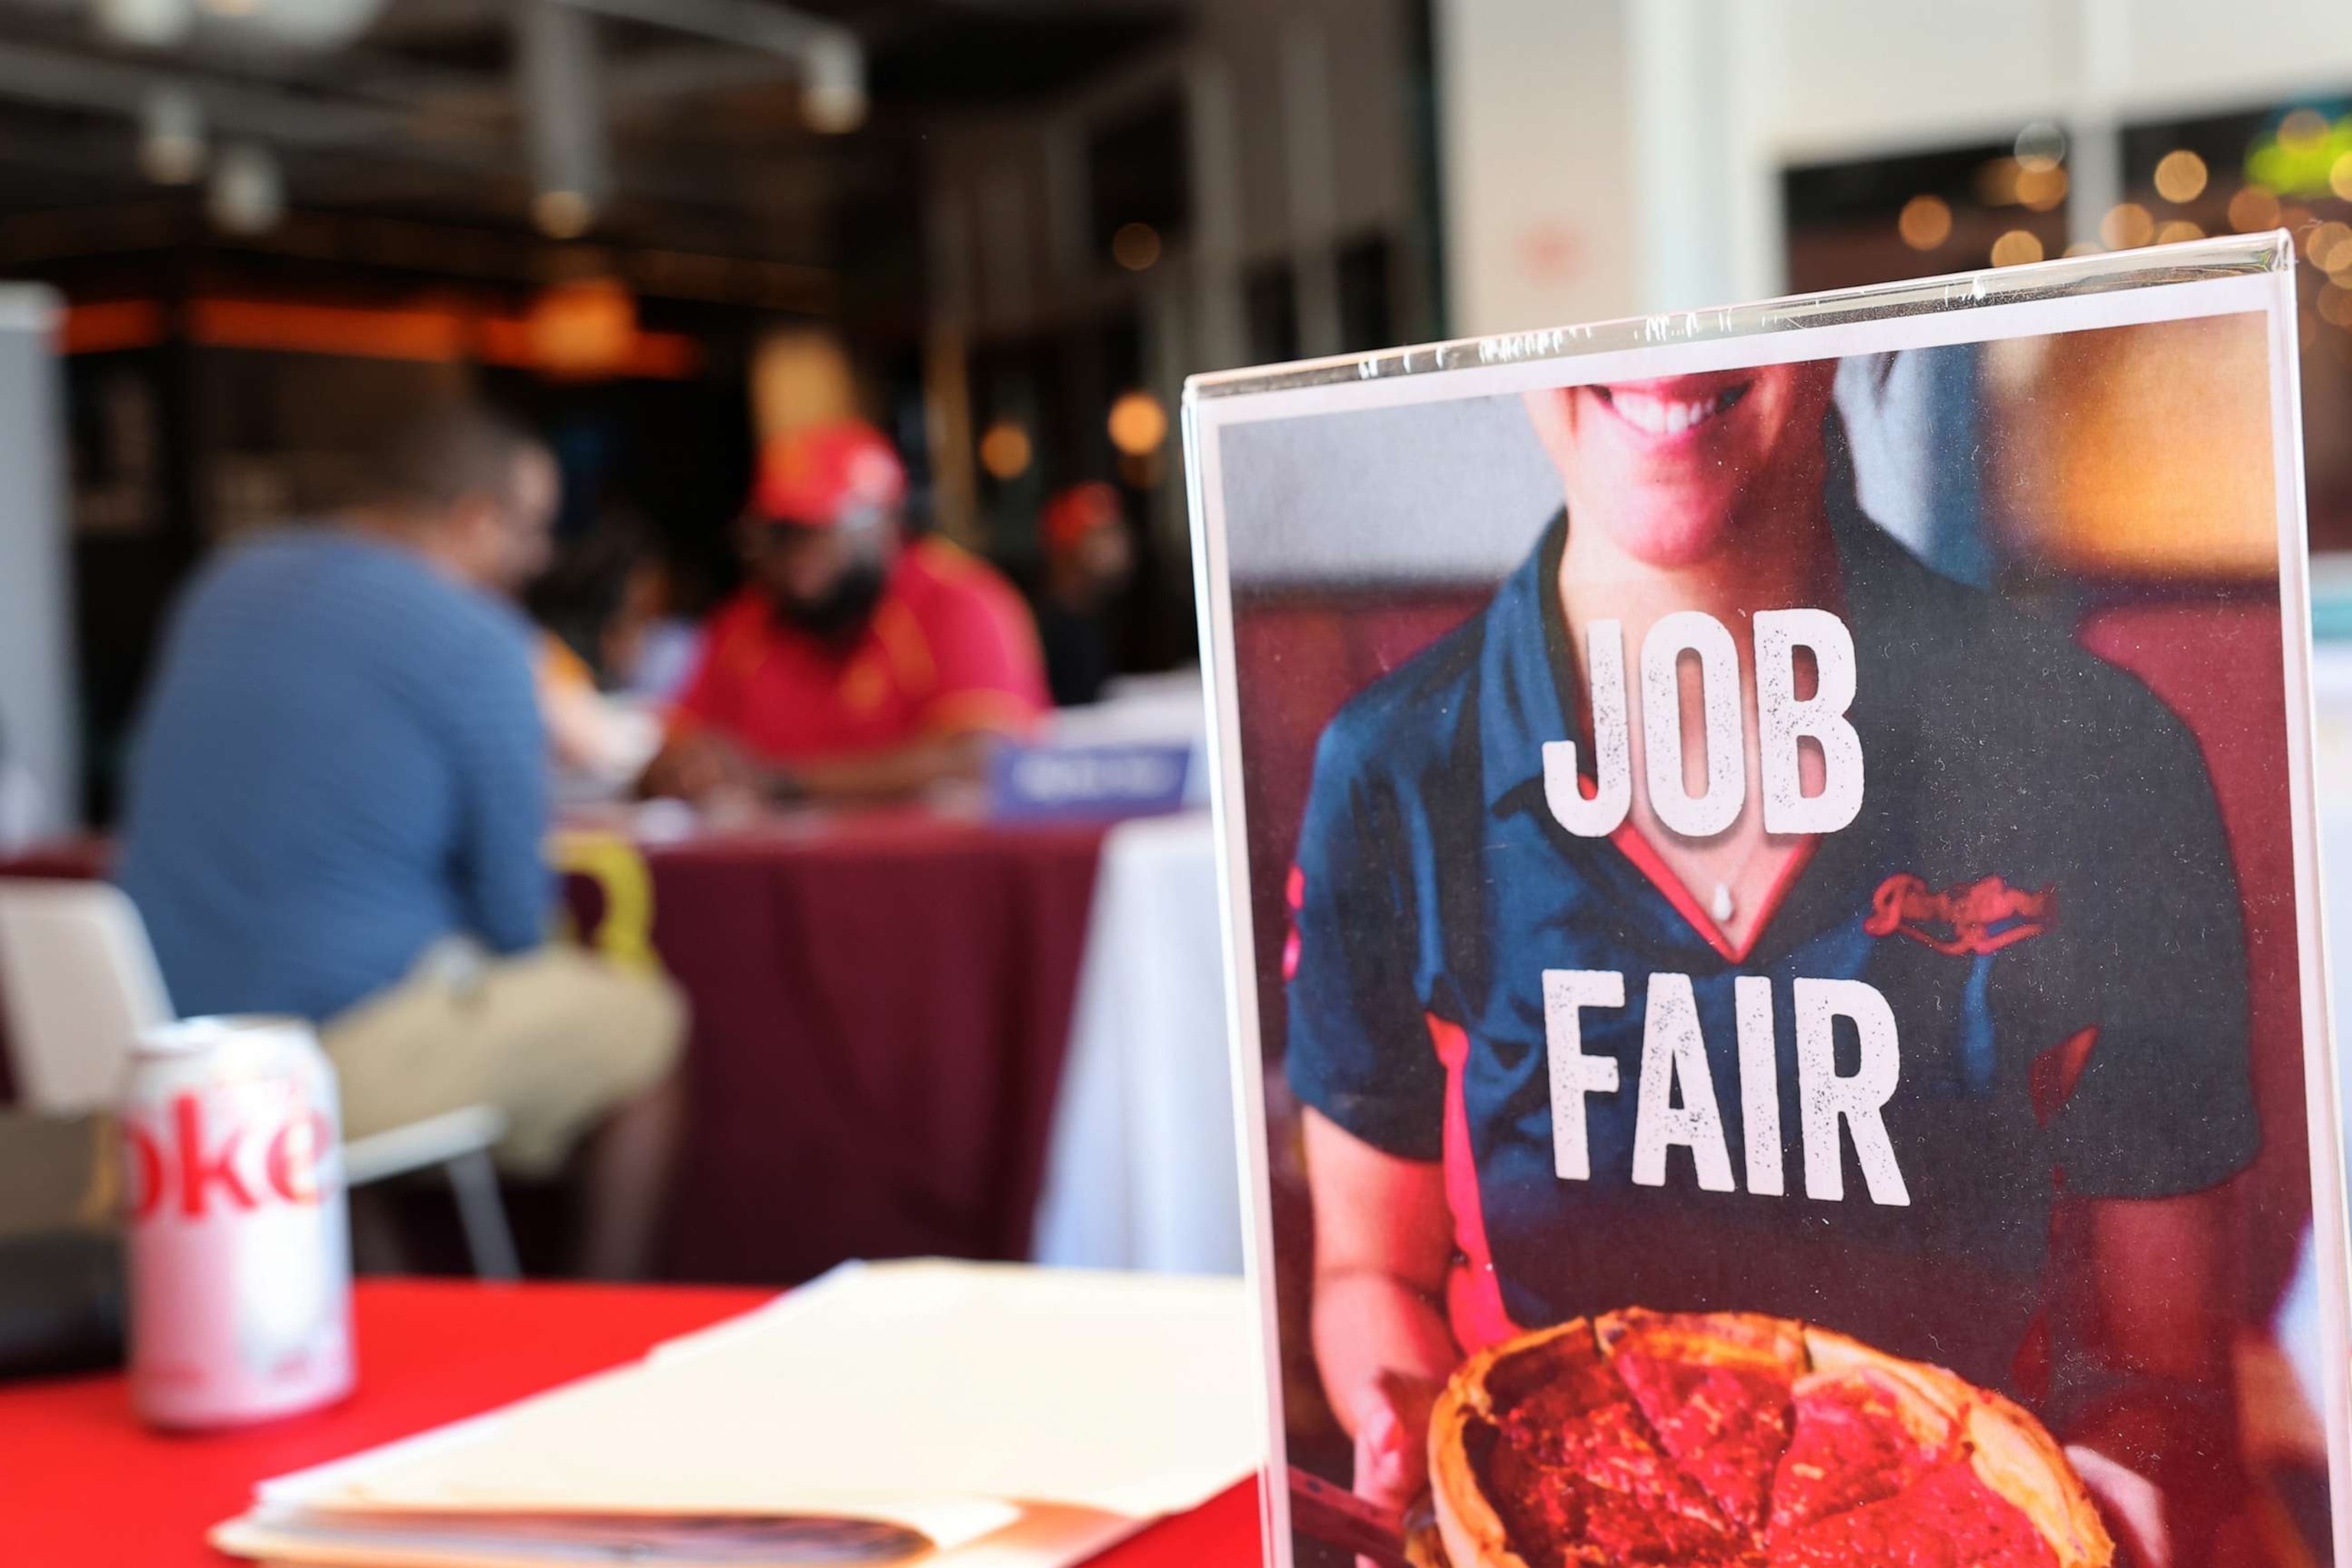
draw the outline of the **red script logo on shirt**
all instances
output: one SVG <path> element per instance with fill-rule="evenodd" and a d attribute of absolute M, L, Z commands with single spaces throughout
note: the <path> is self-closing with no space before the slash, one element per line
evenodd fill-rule
<path fill-rule="evenodd" d="M 1998 875 L 1934 891 L 1920 877 L 1906 873 L 1890 877 L 1876 889 L 1864 930 L 1875 938 L 1899 933 L 1944 954 L 1988 955 L 2043 932 L 2055 917 L 2056 895 L 2054 886 L 2032 892 L 2009 887 Z"/>

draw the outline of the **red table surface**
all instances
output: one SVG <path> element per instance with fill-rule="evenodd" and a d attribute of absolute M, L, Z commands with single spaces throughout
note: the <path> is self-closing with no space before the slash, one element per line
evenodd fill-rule
<path fill-rule="evenodd" d="M 250 1430 L 192 1436 L 157 1436 L 133 1422 L 122 1377 L 110 1374 L 0 1386 L 0 1552 L 7 1562 L 55 1568 L 210 1568 L 231 1562 L 203 1542 L 206 1529 L 244 1510 L 256 1482 L 457 1419 L 637 1356 L 655 1343 L 758 1305 L 768 1292 L 731 1289 L 565 1285 L 489 1286 L 453 1281 L 369 1279 L 358 1282 L 355 1306 L 362 1381 L 357 1393 L 340 1406 Z M 1190 1513 L 1156 1524 L 1097 1560 L 1102 1568 L 1178 1568 L 1184 1564 L 1255 1564 L 1260 1557 L 1256 1487 L 1245 1481 Z"/>

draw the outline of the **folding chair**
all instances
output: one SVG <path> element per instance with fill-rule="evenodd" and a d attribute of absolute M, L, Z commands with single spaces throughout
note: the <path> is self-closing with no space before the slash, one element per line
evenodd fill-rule
<path fill-rule="evenodd" d="M 5 1005 L 10 1065 L 20 1102 L 37 1110 L 73 1114 L 112 1108 L 121 1089 L 133 1042 L 141 1033 L 176 1017 L 149 939 L 135 905 L 118 889 L 103 881 L 0 879 L 0 1001 Z M 353 1188 L 438 1165 L 449 1182 L 476 1273 L 482 1279 L 512 1279 L 520 1272 L 489 1152 L 506 1132 L 506 1118 L 493 1106 L 471 1105 L 344 1144 L 345 1182 Z"/>

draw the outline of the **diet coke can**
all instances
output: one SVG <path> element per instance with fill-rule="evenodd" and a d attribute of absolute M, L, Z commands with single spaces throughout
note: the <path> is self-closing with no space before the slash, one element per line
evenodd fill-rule
<path fill-rule="evenodd" d="M 147 1032 L 138 1042 L 121 1119 L 126 1173 L 131 1396 L 139 1415 L 159 1427 L 196 1428 L 241 1425 L 317 1407 L 347 1394 L 355 1378 L 350 1317 L 350 1253 L 335 1075 L 307 1022 L 281 1017 L 195 1018 Z"/>

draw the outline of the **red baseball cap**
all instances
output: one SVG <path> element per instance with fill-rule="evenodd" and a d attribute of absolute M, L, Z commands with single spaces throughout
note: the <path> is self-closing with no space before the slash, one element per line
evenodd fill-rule
<path fill-rule="evenodd" d="M 905 467 L 886 436 L 860 419 L 842 418 L 809 425 L 768 440 L 761 448 L 747 511 L 762 521 L 818 528 L 836 527 L 867 513 L 893 509 L 904 499 L 907 484 Z"/>
<path fill-rule="evenodd" d="M 1118 491 L 1107 482 L 1091 481 L 1066 488 L 1051 498 L 1041 514 L 1039 527 L 1043 541 L 1049 549 L 1066 548 L 1097 527 L 1118 521 L 1123 512 Z"/>

